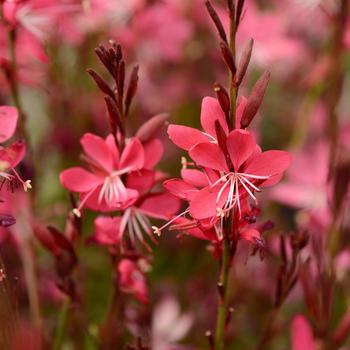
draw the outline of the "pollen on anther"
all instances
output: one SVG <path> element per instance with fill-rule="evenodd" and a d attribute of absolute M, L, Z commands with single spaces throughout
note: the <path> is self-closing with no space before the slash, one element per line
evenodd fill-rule
<path fill-rule="evenodd" d="M 78 217 L 79 218 L 81 218 L 81 211 L 79 209 L 75 208 L 72 210 L 72 211 L 74 215 Z"/>
<path fill-rule="evenodd" d="M 161 230 L 156 226 L 152 226 L 151 228 L 152 228 L 154 234 L 158 236 L 158 238 L 161 234 Z"/>

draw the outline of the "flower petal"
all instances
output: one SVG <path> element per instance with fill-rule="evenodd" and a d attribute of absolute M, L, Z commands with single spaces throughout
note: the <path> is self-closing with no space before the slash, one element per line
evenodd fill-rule
<path fill-rule="evenodd" d="M 210 190 L 209 188 L 205 188 L 197 193 L 193 198 L 190 203 L 190 215 L 194 218 L 198 220 L 215 217 L 217 213 L 217 205 L 216 201 L 218 193 Z"/>
<path fill-rule="evenodd" d="M 268 180 L 263 181 L 262 186 L 266 186 L 274 184 L 280 180 L 282 174 L 289 166 L 291 161 L 291 157 L 289 153 L 285 151 L 271 150 L 257 154 L 250 159 L 248 163 L 245 167 L 244 172 L 248 174 L 262 176 L 271 176 Z"/>
<path fill-rule="evenodd" d="M 200 131 L 194 128 L 189 127 L 180 125 L 169 125 L 167 132 L 172 142 L 179 147 L 183 149 L 188 151 L 192 147 L 198 143 L 209 142 L 209 139 Z"/>
<path fill-rule="evenodd" d="M 215 144 L 207 143 L 200 143 L 190 149 L 189 153 L 191 157 L 197 164 L 197 165 L 205 167 L 216 170 L 228 172 L 229 171 L 226 162 L 225 157 L 223 153 L 219 147 Z"/>
<path fill-rule="evenodd" d="M 315 350 L 316 346 L 312 330 L 310 326 L 305 317 L 301 315 L 296 315 L 292 321 L 291 330 L 292 350 L 302 350 L 306 349 L 311 350 Z"/>
<path fill-rule="evenodd" d="M 122 153 L 120 161 L 119 169 L 121 170 L 126 169 L 131 169 L 127 171 L 139 170 L 144 166 L 145 156 L 143 147 L 140 141 L 136 138 L 131 138 L 125 147 Z"/>
<path fill-rule="evenodd" d="M 162 142 L 158 139 L 152 139 L 147 142 L 143 144 L 145 161 L 144 166 L 147 169 L 152 169 L 161 159 L 164 151 Z"/>
<path fill-rule="evenodd" d="M 112 245 L 116 244 L 120 241 L 121 237 L 121 233 L 119 229 L 121 220 L 121 217 L 116 217 L 98 216 L 94 222 L 94 233 L 93 240 L 97 243 L 103 245 Z"/>
<path fill-rule="evenodd" d="M 16 108 L 15 107 L 7 106 L 0 106 L 0 123 L 1 127 L 0 134 L 0 143 L 7 141 L 10 137 L 12 137 L 15 131 L 18 119 L 18 113 Z"/>
<path fill-rule="evenodd" d="M 90 133 L 86 133 L 80 140 L 81 144 L 86 155 L 108 172 L 111 172 L 113 169 L 113 154 L 109 147 L 104 139 L 96 135 Z"/>
<path fill-rule="evenodd" d="M 106 139 L 105 141 L 109 148 L 113 156 L 113 162 L 114 168 L 118 168 L 119 166 L 120 153 L 115 140 L 114 136 L 111 134 L 109 134 Z"/>
<path fill-rule="evenodd" d="M 201 112 L 200 121 L 201 119 L 201 124 L 205 132 L 212 136 L 216 138 L 216 134 L 215 121 L 219 121 L 219 122 L 226 134 L 228 134 L 228 126 L 226 122 L 225 115 L 217 99 L 210 97 L 205 97 L 202 101 Z"/>
<path fill-rule="evenodd" d="M 253 136 L 247 131 L 239 129 L 231 131 L 227 139 L 227 148 L 233 165 L 236 172 L 237 172 L 243 163 L 253 154 L 255 150 L 256 142 Z"/>
<path fill-rule="evenodd" d="M 0 149 L 0 162 L 4 162 L 4 168 L 13 168 L 17 166 L 18 164 L 23 158 L 25 154 L 26 149 L 25 142 L 20 140 L 7 147 Z"/>
<path fill-rule="evenodd" d="M 126 182 L 126 186 L 129 188 L 137 190 L 140 194 L 142 194 L 150 190 L 153 185 L 155 181 L 155 172 L 150 170 L 143 169 L 138 171 L 132 172 L 128 175 Z"/>
<path fill-rule="evenodd" d="M 170 218 L 177 213 L 180 208 L 181 204 L 179 199 L 169 193 L 157 193 L 149 195 L 144 199 L 139 207 L 140 210 L 147 215 L 154 218 L 162 219 L 166 220 Z"/>
<path fill-rule="evenodd" d="M 102 183 L 103 183 L 104 179 L 93 174 L 80 167 L 74 167 L 69 169 L 62 171 L 60 175 L 60 180 L 63 186 L 69 190 L 73 192 L 77 192 L 81 193 L 88 192 Z"/>
<path fill-rule="evenodd" d="M 163 187 L 169 192 L 175 196 L 182 199 L 187 200 L 188 200 L 193 197 L 194 194 L 198 192 L 197 188 L 190 184 L 180 179 L 168 179 L 170 180 L 166 180 L 163 184 Z"/>
<path fill-rule="evenodd" d="M 181 176 L 185 181 L 186 182 L 196 187 L 202 188 L 208 185 L 209 183 L 208 177 L 202 172 L 198 170 L 194 169 L 182 169 L 181 172 Z"/>

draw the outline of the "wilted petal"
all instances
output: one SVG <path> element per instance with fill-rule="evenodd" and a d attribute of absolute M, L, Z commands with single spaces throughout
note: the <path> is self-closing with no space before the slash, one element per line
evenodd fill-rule
<path fill-rule="evenodd" d="M 73 192 L 77 192 L 82 193 L 87 192 L 101 184 L 105 179 L 98 177 L 91 173 L 80 167 L 74 167 L 69 169 L 62 171 L 60 175 L 60 180 L 64 187 Z"/>
<path fill-rule="evenodd" d="M 198 130 L 194 128 L 189 127 L 180 125 L 169 125 L 167 132 L 168 132 L 169 137 L 174 144 L 183 149 L 188 151 L 190 148 L 199 143 L 208 142 L 209 140 L 203 133 Z"/>

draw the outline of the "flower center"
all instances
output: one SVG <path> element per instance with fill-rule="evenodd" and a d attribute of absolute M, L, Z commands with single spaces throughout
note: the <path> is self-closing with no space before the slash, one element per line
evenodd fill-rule
<path fill-rule="evenodd" d="M 223 217 L 236 206 L 238 210 L 240 216 L 241 214 L 241 204 L 242 188 L 257 204 L 257 199 L 253 192 L 255 191 L 260 192 L 261 190 L 251 181 L 258 180 L 266 180 L 271 177 L 270 175 L 266 176 L 261 176 L 250 174 L 234 172 L 230 172 L 225 174 L 219 179 L 210 186 L 213 187 L 221 183 L 223 183 L 216 197 L 217 213 L 218 216 Z M 224 192 L 228 194 L 225 194 L 226 198 L 223 205 L 220 206 L 219 203 L 224 194 Z"/>
<path fill-rule="evenodd" d="M 118 205 L 122 202 L 127 198 L 127 190 L 125 186 L 120 177 L 119 173 L 115 172 L 106 178 L 102 187 L 99 194 L 98 200 L 99 204 L 104 199 L 107 204 L 112 204 L 114 203 Z"/>

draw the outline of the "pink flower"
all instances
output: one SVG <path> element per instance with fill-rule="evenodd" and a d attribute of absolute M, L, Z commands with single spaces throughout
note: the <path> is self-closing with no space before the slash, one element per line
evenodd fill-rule
<path fill-rule="evenodd" d="M 122 259 L 118 266 L 119 278 L 119 282 L 120 288 L 123 292 L 132 294 L 140 301 L 144 303 L 148 302 L 148 291 L 147 287 L 146 280 L 144 273 L 145 266 L 142 264 L 143 260 L 135 261 L 128 259 Z"/>
<path fill-rule="evenodd" d="M 311 327 L 306 319 L 303 315 L 298 315 L 293 318 L 291 328 L 292 346 L 292 350 L 316 350 L 316 344 Z"/>
<path fill-rule="evenodd" d="M 25 143 L 22 141 L 17 141 L 9 146 L 5 147 L 0 146 L 0 178 L 2 178 L 6 181 L 18 180 L 22 184 L 25 191 L 31 188 L 31 180 L 24 181 L 17 172 L 15 168 L 23 158 L 25 154 Z M 18 113 L 16 108 L 8 106 L 0 106 L 0 122 L 1 126 L 0 135 L 0 142 L 5 142 L 12 137 L 15 131 L 18 119 Z"/>
<path fill-rule="evenodd" d="M 117 147 L 113 136 L 109 135 L 105 140 L 98 136 L 88 133 L 81 138 L 81 144 L 85 153 L 84 158 L 90 168 L 90 172 L 80 167 L 71 168 L 63 171 L 60 176 L 61 183 L 69 190 L 73 192 L 77 192 L 81 194 L 81 202 L 79 207 L 73 211 L 79 216 L 81 208 L 86 207 L 90 208 L 94 210 L 106 211 L 122 209 L 126 207 L 136 200 L 139 194 L 137 190 L 129 188 L 124 182 L 123 178 L 132 172 L 137 171 L 143 168 L 145 163 L 145 154 L 144 149 L 140 141 L 136 138 L 130 138 L 121 153 Z"/>
<path fill-rule="evenodd" d="M 190 213 L 192 217 L 199 220 L 223 215 L 234 208 L 238 210 L 240 216 L 242 212 L 242 198 L 251 197 L 256 203 L 255 191 L 260 192 L 260 188 L 277 183 L 281 178 L 284 171 L 288 168 L 291 158 L 287 152 L 274 150 L 262 152 L 256 144 L 254 137 L 247 131 L 235 129 L 228 136 L 225 144 L 226 150 L 221 149 L 218 145 L 209 143 L 200 143 L 190 149 L 189 154 L 198 166 L 214 170 L 211 185 L 206 187 L 197 193 L 192 199 L 190 203 Z"/>
<path fill-rule="evenodd" d="M 128 207 L 124 211 L 122 217 L 107 218 L 109 217 L 98 217 L 95 221 L 95 233 L 94 238 L 97 243 L 113 246 L 120 243 L 121 239 L 127 234 L 130 241 L 135 247 L 137 241 L 144 245 L 149 250 L 151 249 L 144 238 L 144 233 L 150 240 L 154 241 L 150 219 L 153 218 L 167 220 L 175 214 L 179 210 L 180 204 L 179 200 L 171 194 L 157 191 L 152 192 L 152 188 L 157 184 L 157 172 L 144 169 L 140 171 L 131 173 L 126 180 L 127 188 L 136 189 L 140 196 Z"/>

